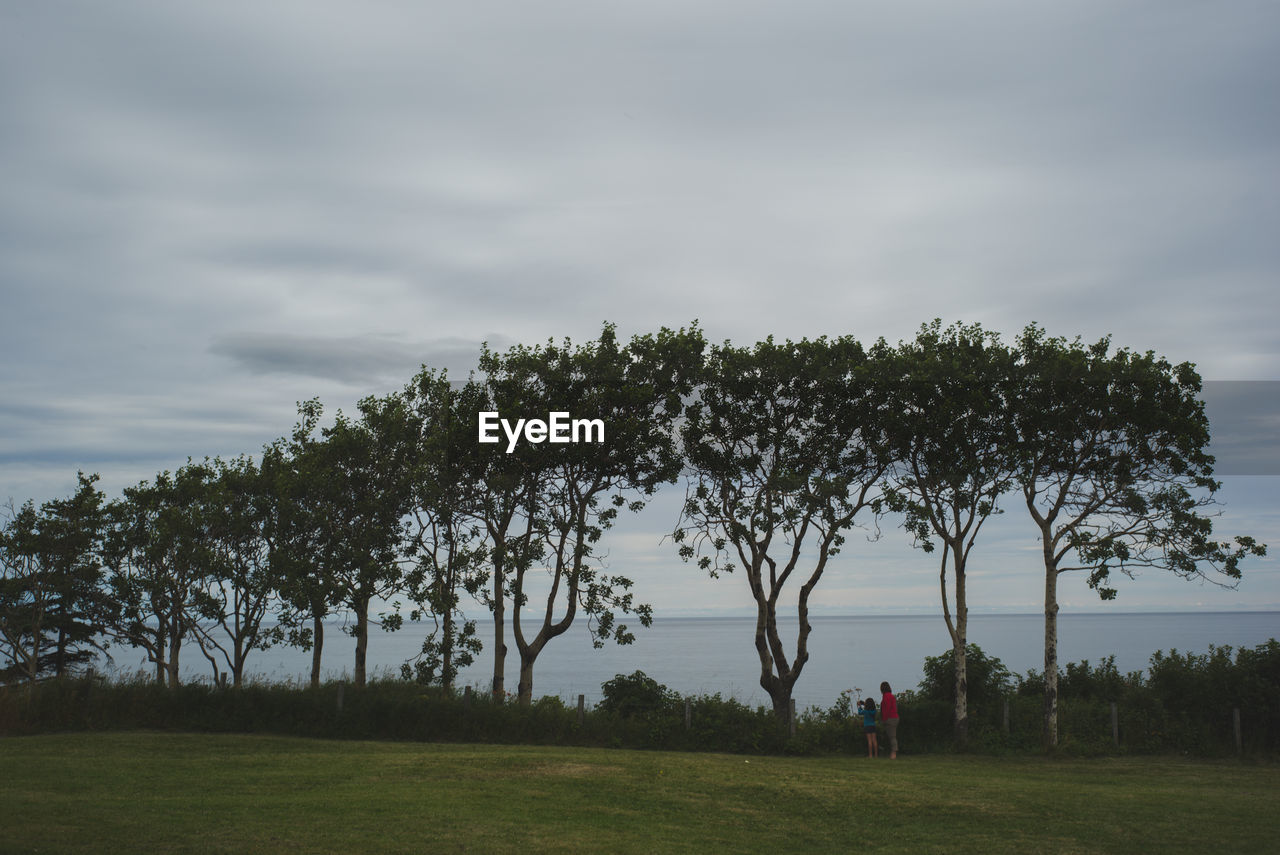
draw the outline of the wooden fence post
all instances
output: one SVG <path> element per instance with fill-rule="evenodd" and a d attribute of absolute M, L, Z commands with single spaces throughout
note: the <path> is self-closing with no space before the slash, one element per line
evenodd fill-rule
<path fill-rule="evenodd" d="M 579 694 L 578 697 L 577 718 L 579 727 L 584 726 L 585 708 L 585 698 L 584 694 Z"/>
<path fill-rule="evenodd" d="M 1242 732 L 1240 711 L 1238 707 L 1232 709 L 1234 740 L 1237 754 L 1243 754 Z"/>
<path fill-rule="evenodd" d="M 684 714 L 685 730 L 691 730 L 691 701 L 689 698 L 685 698 L 684 703 Z"/>
<path fill-rule="evenodd" d="M 464 711 L 469 711 L 471 707 L 472 697 L 472 687 L 468 685 L 464 689 L 464 694 L 463 698 L 464 706 Z"/>
<path fill-rule="evenodd" d="M 336 707 L 337 714 L 340 716 L 343 711 L 344 701 L 345 681 L 341 681 L 337 686 Z"/>
<path fill-rule="evenodd" d="M 789 730 L 792 737 L 796 735 L 797 722 L 796 721 L 796 703 L 794 698 L 790 699 L 789 716 Z"/>
<path fill-rule="evenodd" d="M 1118 724 L 1118 707 L 1117 702 L 1110 702 L 1110 711 L 1112 738 L 1114 745 L 1118 747 L 1120 743 Z"/>

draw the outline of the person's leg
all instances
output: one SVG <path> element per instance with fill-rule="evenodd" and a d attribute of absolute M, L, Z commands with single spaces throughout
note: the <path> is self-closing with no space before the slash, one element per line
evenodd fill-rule
<path fill-rule="evenodd" d="M 873 738 L 871 734 L 864 734 L 866 739 L 867 747 L 868 758 L 872 758 L 872 740 Z"/>
<path fill-rule="evenodd" d="M 878 735 L 875 733 L 870 733 L 868 737 L 870 744 L 872 755 L 872 757 L 878 757 Z"/>
<path fill-rule="evenodd" d="M 896 759 L 898 748 L 897 733 L 898 719 L 896 718 L 885 720 L 887 734 L 889 741 L 890 759 Z"/>

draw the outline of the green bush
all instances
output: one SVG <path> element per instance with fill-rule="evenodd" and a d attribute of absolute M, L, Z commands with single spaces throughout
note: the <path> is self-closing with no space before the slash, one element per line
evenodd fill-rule
<path fill-rule="evenodd" d="M 595 707 L 602 712 L 624 718 L 672 712 L 679 703 L 679 696 L 638 669 L 630 675 L 618 675 L 601 685 L 603 698 Z"/>
<path fill-rule="evenodd" d="M 251 682 L 237 690 L 199 682 L 170 689 L 145 674 L 111 680 L 88 676 L 0 687 L 0 735 L 73 730 L 142 729 L 272 733 L 314 737 L 572 745 L 745 753 L 860 754 L 866 751 L 859 724 L 849 712 L 850 698 L 842 695 L 829 709 L 811 708 L 799 716 L 793 738 L 767 707 L 752 707 L 719 694 L 682 697 L 641 672 L 618 676 L 602 685 L 604 699 L 580 721 L 577 710 L 551 695 L 524 707 L 479 691 L 468 697 L 409 681 L 379 677 L 363 687 L 332 682 L 317 687 Z M 1060 750 L 1074 755 L 1172 752 L 1209 756 L 1234 754 L 1232 708 L 1239 708 L 1245 752 L 1252 755 L 1280 755 L 1280 644 L 1273 640 L 1251 649 L 1212 648 L 1204 655 L 1159 652 L 1151 657 L 1150 675 L 1119 675 L 1110 656 L 1095 667 L 1086 662 L 1065 666 L 1059 701 Z M 993 695 L 993 687 L 1009 686 L 1003 664 L 978 652 L 974 674 L 981 686 L 969 711 L 970 749 L 993 753 L 1039 751 L 1043 706 L 1032 671 L 1014 691 Z M 934 676 L 915 691 L 898 692 L 900 749 L 906 754 L 953 750 L 953 703 L 937 675 L 945 656 L 929 658 Z M 1121 747 L 1111 741 L 1111 702 L 1118 704 Z M 1007 732 L 1004 726 L 1004 702 L 1009 710 Z"/>

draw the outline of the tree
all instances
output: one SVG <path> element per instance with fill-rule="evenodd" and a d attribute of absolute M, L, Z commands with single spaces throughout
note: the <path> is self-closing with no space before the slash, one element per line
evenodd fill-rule
<path fill-rule="evenodd" d="M 674 536 L 686 561 L 695 559 L 714 576 L 742 568 L 757 607 L 755 645 L 760 664 L 760 685 L 768 692 L 780 723 L 788 719 L 793 688 L 808 660 L 809 599 L 860 511 L 880 512 L 880 484 L 890 463 L 882 425 L 883 404 L 880 368 L 854 339 L 842 339 L 776 343 L 771 339 L 745 350 L 727 344 L 714 349 L 708 358 L 697 400 L 691 405 L 681 433 L 689 471 L 689 485 L 681 523 Z M 799 582 L 796 601 L 798 629 L 794 657 L 790 656 L 777 625 L 785 587 L 794 576 Z"/>
<path fill-rule="evenodd" d="M 212 550 L 210 572 L 206 580 L 206 592 L 216 612 L 212 626 L 196 625 L 195 632 L 202 650 L 213 666 L 216 681 L 222 665 L 230 672 L 235 688 L 242 684 L 247 657 L 254 649 L 265 649 L 284 637 L 280 627 L 264 627 L 264 621 L 274 610 L 277 598 L 275 578 L 272 574 L 269 559 L 268 518 L 272 505 L 262 470 L 248 457 L 239 457 L 228 462 L 217 458 L 211 462 L 212 476 L 203 504 L 206 529 Z"/>
<path fill-rule="evenodd" d="M 651 608 L 634 602 L 628 577 L 603 573 L 596 545 L 623 507 L 637 512 L 660 484 L 674 482 L 681 464 L 672 429 L 700 368 L 704 339 L 697 328 L 634 337 L 628 345 L 620 345 L 613 325 L 606 325 L 598 340 L 582 346 L 549 342 L 543 347 L 516 347 L 501 356 L 487 352 L 481 362 L 497 401 L 523 401 L 522 418 L 548 418 L 558 412 L 603 423 L 604 441 L 530 444 L 521 459 L 525 524 L 540 543 L 536 553 L 531 543 L 513 568 L 511 593 L 513 634 L 521 660 L 518 699 L 523 704 L 531 703 L 534 662 L 549 641 L 568 631 L 581 607 L 587 618 L 594 646 L 611 639 L 620 644 L 630 643 L 634 637 L 617 615 L 636 614 L 644 626 L 651 624 Z M 540 551 L 548 584 L 530 627 L 524 612 L 532 587 L 533 557 Z M 501 447 L 493 446 L 489 455 L 505 454 Z"/>
<path fill-rule="evenodd" d="M 319 643 L 323 616 L 330 604 L 348 608 L 355 619 L 350 631 L 356 642 L 353 680 L 357 686 L 365 683 L 371 604 L 399 592 L 403 573 L 401 562 L 405 549 L 405 518 L 410 509 L 414 428 L 399 395 L 382 398 L 368 397 L 359 402 L 360 420 L 352 420 L 339 411 L 333 424 L 320 430 L 319 439 L 312 436 L 323 410 L 316 400 L 300 406 L 300 419 L 293 441 L 295 459 L 292 469 L 278 470 L 285 488 L 290 490 L 300 510 L 289 513 L 285 526 L 284 551 L 277 561 L 288 569 L 284 591 L 295 615 L 305 609 L 313 619 L 312 644 Z M 312 683 L 318 682 L 318 649 L 313 657 Z M 385 623 L 387 630 L 398 626 L 397 616 Z M 305 643 L 307 635 L 295 632 L 294 638 Z M 299 547 L 311 549 L 309 554 L 299 554 Z"/>
<path fill-rule="evenodd" d="M 1265 547 L 1249 537 L 1236 537 L 1233 543 L 1214 541 L 1211 518 L 1202 511 L 1214 506 L 1219 483 L 1212 478 L 1213 459 L 1207 453 L 1209 425 L 1200 396 L 1200 379 L 1190 363 L 1174 365 L 1150 352 L 1111 351 L 1108 337 L 1091 345 L 1050 337 L 1034 324 L 1024 330 L 1017 342 L 1017 482 L 1040 537 L 1045 578 L 1044 689 L 1043 736 L 1046 749 L 1057 745 L 1058 662 L 1057 657 L 1057 584 L 1062 573 L 1089 570 L 1088 584 L 1107 600 L 1117 593 L 1108 583 L 1113 568 L 1131 577 L 1138 568 L 1163 568 L 1182 576 L 1233 586 L 1241 577 L 1240 563 L 1247 555 L 1265 555 Z"/>
<path fill-rule="evenodd" d="M 201 619 L 216 619 L 217 607 L 205 590 L 213 555 L 201 509 L 211 476 L 208 465 L 189 462 L 175 473 L 161 472 L 152 484 L 145 481 L 123 491 L 123 498 L 108 505 L 109 526 L 105 553 L 111 573 L 109 581 L 115 615 L 111 633 L 118 639 L 143 650 L 149 661 L 155 664 L 157 682 L 174 687 L 180 683 L 180 656 L 182 645 Z"/>
<path fill-rule="evenodd" d="M 105 651 L 104 631 L 109 607 L 102 588 L 103 494 L 94 486 L 99 476 L 78 473 L 78 489 L 73 496 L 44 503 L 38 511 L 30 501 L 18 509 L 11 505 L 5 526 L 0 531 L 0 651 L 11 664 L 0 669 L 0 681 L 17 678 L 33 681 L 46 674 L 62 676 L 93 661 L 97 654 Z"/>
<path fill-rule="evenodd" d="M 0 682 L 23 680 L 33 682 L 47 669 L 47 657 L 43 653 L 46 637 L 46 627 L 54 582 L 48 569 L 40 559 L 37 534 L 38 520 L 34 502 L 28 501 L 16 509 L 11 502 L 6 509 L 8 518 L 0 534 L 0 651 L 10 663 L 0 670 Z"/>
<path fill-rule="evenodd" d="M 507 602 L 512 598 L 512 579 L 526 571 L 542 558 L 542 541 L 538 534 L 541 518 L 536 497 L 543 479 L 538 448 L 525 442 L 502 453 L 495 453 L 489 446 L 476 443 L 473 435 L 471 452 L 464 457 L 465 467 L 461 478 L 478 489 L 464 506 L 479 529 L 487 550 L 489 586 L 482 597 L 493 614 L 493 663 L 491 683 L 492 696 L 499 701 L 505 699 L 506 629 Z M 525 386 L 518 378 L 509 376 L 503 366 L 503 355 L 493 351 L 486 344 L 482 349 L 480 368 L 487 373 L 474 406 L 476 411 L 459 411 L 459 416 L 475 429 L 480 412 L 525 413 L 539 411 L 543 404 L 537 397 L 537 390 Z"/>
<path fill-rule="evenodd" d="M 289 439 L 282 438 L 265 447 L 261 469 L 264 482 L 264 496 L 270 505 L 265 517 L 269 569 L 282 603 L 279 624 L 289 643 L 312 652 L 310 683 L 313 688 L 319 686 L 324 639 L 324 620 L 329 616 L 335 595 L 336 583 L 330 555 L 324 550 L 328 515 L 323 491 L 316 486 L 326 477 L 325 449 L 316 430 L 324 410 L 319 400 L 298 403 L 299 418 Z"/>
<path fill-rule="evenodd" d="M 1010 408 L 1013 357 L 996 336 L 977 325 L 955 324 L 944 330 L 938 320 L 920 329 L 915 341 L 891 349 L 881 340 L 876 347 L 892 385 L 888 434 L 894 445 L 896 483 L 887 496 L 891 509 L 905 514 L 904 526 L 924 552 L 934 551 L 933 537 L 943 542 L 939 578 L 944 617 L 953 645 L 955 673 L 955 739 L 959 746 L 967 745 L 968 731 L 966 653 L 967 649 L 967 572 L 969 556 L 983 523 L 998 511 L 997 500 L 1011 486 L 1014 464 Z M 954 613 L 949 603 L 948 572 L 951 576 Z"/>
<path fill-rule="evenodd" d="M 485 484 L 476 477 L 480 445 L 476 442 L 476 414 L 485 409 L 483 386 L 473 380 L 461 385 L 450 382 L 446 374 L 424 367 L 405 390 L 406 406 L 418 428 L 413 487 L 412 513 L 415 525 L 410 553 L 416 564 L 406 577 L 407 587 L 418 606 L 410 615 L 415 620 L 430 618 L 435 624 L 412 668 L 407 664 L 401 668 L 406 678 L 415 672 L 422 682 L 438 681 L 451 691 L 460 668 L 470 665 L 481 648 L 474 621 L 467 620 L 461 608 L 461 593 L 477 597 L 489 579 L 484 569 L 488 554 L 477 513 L 484 505 Z"/>

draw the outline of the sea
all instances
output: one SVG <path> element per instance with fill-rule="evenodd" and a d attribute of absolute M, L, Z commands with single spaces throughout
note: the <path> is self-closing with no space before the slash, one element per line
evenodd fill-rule
<path fill-rule="evenodd" d="M 635 643 L 594 648 L 585 627 L 576 626 L 548 643 L 534 667 L 534 697 L 554 695 L 574 704 L 581 694 L 589 706 L 602 699 L 601 683 L 639 670 L 680 694 L 717 694 L 751 705 L 767 705 L 768 697 L 759 684 L 760 668 L 754 645 L 755 617 L 656 617 L 649 628 L 635 626 Z M 942 615 L 811 616 L 810 655 L 793 693 L 799 709 L 831 707 L 844 689 L 872 695 L 885 680 L 897 691 L 916 688 L 922 678 L 925 657 L 943 654 L 951 645 Z M 1112 655 L 1120 672 L 1145 671 L 1155 651 L 1205 654 L 1211 646 L 1254 647 L 1280 636 L 1280 612 L 1060 613 L 1059 618 L 1059 662 L 1099 661 Z M 968 640 L 1018 674 L 1043 669 L 1043 614 L 970 614 Z M 393 633 L 371 628 L 367 662 L 370 675 L 398 676 L 401 665 L 416 655 L 429 628 L 409 622 Z M 295 648 L 278 647 L 252 653 L 246 675 L 256 681 L 305 683 L 309 678 L 311 654 Z M 337 622 L 327 628 L 321 673 L 325 679 L 348 679 L 354 664 L 354 641 Z M 487 647 L 460 675 L 458 685 L 486 691 L 490 685 L 492 622 L 478 621 L 478 634 Z M 185 680 L 211 680 L 212 670 L 193 643 L 182 652 Z M 134 650 L 112 650 L 116 672 L 150 671 Z M 519 661 L 508 627 L 507 691 L 515 692 Z M 791 657 L 795 656 L 795 622 L 779 625 Z"/>

